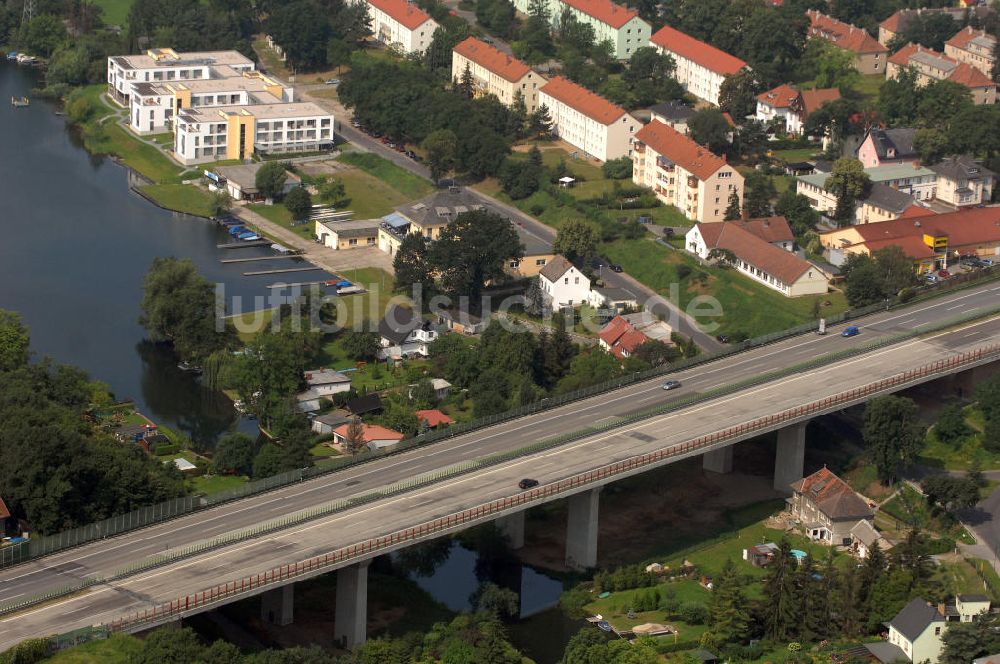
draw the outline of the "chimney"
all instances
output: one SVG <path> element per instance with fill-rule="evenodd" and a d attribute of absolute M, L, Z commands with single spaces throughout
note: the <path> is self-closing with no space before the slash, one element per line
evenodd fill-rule
<path fill-rule="evenodd" d="M 945 604 L 942 602 L 937 605 L 937 609 L 939 614 L 942 616 L 946 615 L 945 614 Z"/>

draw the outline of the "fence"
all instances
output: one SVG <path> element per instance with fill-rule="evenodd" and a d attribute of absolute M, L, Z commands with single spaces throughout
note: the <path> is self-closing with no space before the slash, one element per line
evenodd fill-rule
<path fill-rule="evenodd" d="M 191 611 L 198 611 L 245 594 L 255 594 L 263 587 L 284 585 L 297 579 L 344 566 L 423 539 L 440 536 L 454 529 L 464 528 L 481 521 L 494 519 L 503 512 L 551 500 L 563 494 L 572 494 L 604 483 L 613 478 L 726 443 L 730 443 L 826 412 L 848 406 L 876 394 L 936 375 L 953 371 L 957 367 L 977 364 L 1000 356 L 1000 343 L 951 357 L 801 406 L 727 428 L 678 445 L 633 457 L 523 492 L 486 503 L 405 529 L 337 549 L 332 552 L 220 584 L 114 621 L 105 626 L 112 632 L 135 631 L 166 621 L 176 620 Z"/>
<path fill-rule="evenodd" d="M 718 353 L 690 358 L 668 365 L 630 374 L 616 379 L 564 394 L 545 398 L 510 411 L 425 433 L 402 442 L 389 452 L 375 454 L 365 453 L 352 458 L 343 458 L 331 465 L 293 470 L 212 495 L 185 497 L 142 508 L 98 522 L 0 549 L 0 569 L 37 557 L 171 519 L 201 509 L 264 492 L 341 470 L 347 467 L 443 440 L 625 387 L 642 381 L 687 369 L 741 352 L 815 330 L 815 322 L 806 324 L 746 341 Z M 928 294 L 909 300 L 907 305 L 934 298 L 941 294 L 1000 277 L 1000 265 L 987 270 L 948 279 Z M 889 309 L 891 304 L 881 303 L 849 311 L 827 318 L 828 323 L 832 325 Z"/>

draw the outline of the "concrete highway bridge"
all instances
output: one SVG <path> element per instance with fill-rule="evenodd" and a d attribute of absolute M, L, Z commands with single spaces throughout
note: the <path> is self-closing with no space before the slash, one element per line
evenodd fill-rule
<path fill-rule="evenodd" d="M 699 454 L 708 470 L 725 473 L 732 469 L 732 445 L 777 430 L 774 487 L 784 491 L 803 474 L 805 424 L 812 418 L 858 404 L 876 396 L 950 376 L 972 386 L 977 368 L 1000 360 L 1000 317 L 991 315 L 912 337 L 913 330 L 998 307 L 1000 284 L 990 283 L 859 320 L 861 335 L 843 338 L 837 326 L 826 336 L 805 334 L 670 374 L 684 386 L 664 392 L 661 377 L 339 471 L 0 570 L 0 606 L 90 581 L 88 588 L 0 617 L 0 651 L 26 638 L 51 635 L 100 624 L 117 631 L 136 632 L 260 594 L 264 618 L 285 625 L 293 619 L 294 582 L 336 571 L 335 635 L 350 647 L 365 641 L 367 565 L 375 556 L 495 520 L 516 548 L 522 546 L 525 509 L 564 498 L 568 503 L 566 561 L 577 569 L 596 566 L 600 490 L 606 484 Z M 353 506 L 342 501 L 399 484 L 405 489 Z M 788 373 L 725 392 L 718 389 L 782 369 Z M 700 394 L 707 397 L 671 411 L 668 404 Z M 539 486 L 522 492 L 517 483 L 526 476 L 539 480 Z M 833 354 L 831 362 L 810 368 L 800 365 Z M 499 461 L 477 466 L 480 460 L 517 450 Z M 434 474 L 438 481 L 416 482 L 423 474 Z"/>

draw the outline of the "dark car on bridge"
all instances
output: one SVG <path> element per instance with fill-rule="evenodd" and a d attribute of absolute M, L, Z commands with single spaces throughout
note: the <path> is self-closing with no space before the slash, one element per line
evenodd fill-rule
<path fill-rule="evenodd" d="M 539 482 L 537 480 L 529 478 L 525 478 L 520 481 L 518 485 L 520 489 L 525 490 L 538 486 Z"/>

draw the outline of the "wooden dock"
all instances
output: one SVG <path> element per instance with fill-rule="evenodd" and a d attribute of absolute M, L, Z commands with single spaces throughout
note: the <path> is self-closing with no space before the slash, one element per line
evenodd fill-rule
<path fill-rule="evenodd" d="M 248 241 L 242 241 L 226 243 L 217 245 L 217 249 L 232 249 L 252 247 L 263 246 L 270 246 L 273 241 L 266 239 L 260 239 L 262 240 Z"/>
<path fill-rule="evenodd" d="M 316 285 L 325 285 L 326 281 L 310 281 L 312 282 L 275 283 L 267 286 L 268 289 L 277 289 L 297 287 L 304 287 Z"/>
<path fill-rule="evenodd" d="M 220 259 L 220 263 L 226 264 L 233 263 L 238 263 L 273 260 L 280 260 L 282 259 L 287 260 L 295 258 L 302 258 L 297 256 L 289 254 L 283 255 L 273 255 L 253 257 L 230 259 Z"/>
<path fill-rule="evenodd" d="M 281 269 L 244 272 L 243 276 L 254 276 L 274 274 L 289 273 L 311 271 L 319 271 L 324 270 L 324 268 L 313 266 L 304 266 L 306 267 L 289 268 Z"/>

